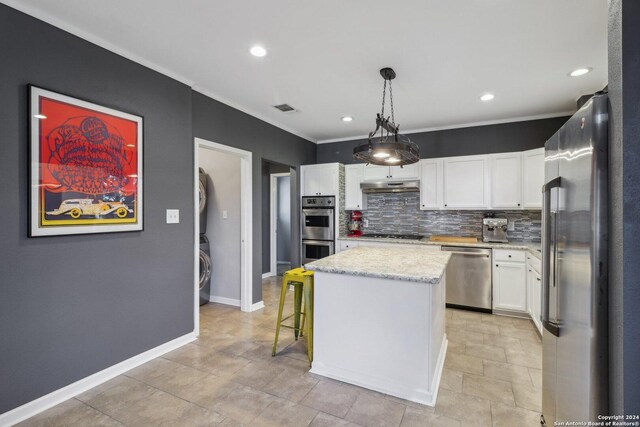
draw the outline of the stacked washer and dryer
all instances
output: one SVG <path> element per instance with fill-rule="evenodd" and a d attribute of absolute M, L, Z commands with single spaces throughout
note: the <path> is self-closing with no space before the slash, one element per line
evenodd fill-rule
<path fill-rule="evenodd" d="M 210 302 L 212 266 L 209 241 L 205 234 L 207 225 L 207 186 L 208 176 L 202 168 L 199 168 L 199 230 L 200 234 L 199 239 L 200 248 L 199 255 L 199 284 L 200 306 Z"/>

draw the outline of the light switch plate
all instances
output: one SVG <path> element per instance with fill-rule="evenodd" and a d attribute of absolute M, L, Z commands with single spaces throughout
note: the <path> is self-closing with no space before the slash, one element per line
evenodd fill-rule
<path fill-rule="evenodd" d="M 166 223 L 169 224 L 175 224 L 180 222 L 179 217 L 179 209 L 167 209 L 166 212 Z"/>
<path fill-rule="evenodd" d="M 228 212 L 227 210 L 223 210 L 223 219 L 228 219 Z"/>

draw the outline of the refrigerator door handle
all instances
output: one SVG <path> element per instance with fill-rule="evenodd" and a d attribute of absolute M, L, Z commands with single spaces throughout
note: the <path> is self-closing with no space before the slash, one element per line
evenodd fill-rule
<path fill-rule="evenodd" d="M 559 188 L 561 184 L 561 178 L 557 177 L 543 185 L 542 190 L 543 195 L 542 218 L 542 223 L 543 227 L 542 232 L 542 309 L 541 318 L 543 327 L 553 335 L 559 336 L 559 326 L 549 318 L 550 288 L 551 280 L 554 288 L 556 287 L 556 279 L 557 247 L 556 239 L 555 235 L 557 231 L 556 223 L 556 214 L 551 212 L 551 190 L 554 188 Z M 554 271 L 551 275 L 551 255 L 554 254 Z M 553 249 L 551 248 L 552 242 L 552 223 L 553 225 Z"/>

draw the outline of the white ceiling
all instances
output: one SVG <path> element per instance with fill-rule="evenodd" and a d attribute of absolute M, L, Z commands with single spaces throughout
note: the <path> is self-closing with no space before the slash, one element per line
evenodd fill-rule
<path fill-rule="evenodd" d="M 315 142 L 363 136 L 373 129 L 375 115 L 380 107 L 383 80 L 377 70 L 391 65 L 399 76 L 393 81 L 396 120 L 405 131 L 563 115 L 574 110 L 578 96 L 603 88 L 607 82 L 607 0 L 404 0 L 400 1 L 362 0 L 182 0 L 178 1 L 160 0 L 9 0 L 3 2 L 189 84 L 201 92 Z M 269 52 L 265 58 L 255 58 L 247 52 L 253 44 L 262 44 Z M 566 77 L 572 69 L 593 66 L 593 72 L 578 78 Z M 286 115 L 272 107 L 281 103 L 288 103 L 300 111 Z M 495 93 L 495 100 L 485 104 L 478 99 L 485 92 Z M 347 125 L 339 118 L 351 114 L 355 120 Z"/>

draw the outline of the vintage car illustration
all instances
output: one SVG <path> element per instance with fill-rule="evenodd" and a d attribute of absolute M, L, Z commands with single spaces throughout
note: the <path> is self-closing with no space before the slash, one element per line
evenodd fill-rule
<path fill-rule="evenodd" d="M 114 212 L 117 217 L 121 218 L 125 218 L 132 210 L 128 208 L 126 204 L 119 202 L 106 202 L 102 200 L 95 201 L 92 199 L 69 199 L 63 201 L 56 210 L 45 212 L 49 215 L 69 215 L 73 218 L 76 219 L 83 215 L 98 217 L 107 215 Z"/>

